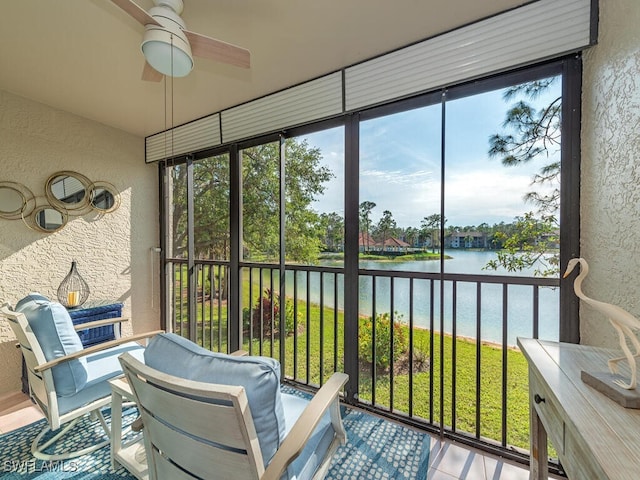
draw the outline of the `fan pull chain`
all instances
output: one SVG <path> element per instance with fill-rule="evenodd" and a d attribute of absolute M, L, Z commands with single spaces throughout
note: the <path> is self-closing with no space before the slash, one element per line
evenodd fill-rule
<path fill-rule="evenodd" d="M 172 33 L 170 37 L 171 39 L 171 99 L 171 157 L 174 158 L 174 46 L 173 44 L 174 36 Z"/>
<path fill-rule="evenodd" d="M 165 160 L 168 156 L 167 136 L 166 131 L 170 130 L 170 141 L 171 145 L 170 152 L 170 159 L 172 160 L 174 156 L 174 80 L 174 50 L 174 46 L 173 42 L 174 38 L 174 34 L 170 34 L 170 63 L 171 67 L 170 104 L 171 109 L 170 118 L 170 129 L 169 129 L 168 120 L 169 115 L 167 111 L 168 102 L 167 97 L 168 91 L 167 80 L 167 76 L 164 77 L 164 128 L 165 132 L 164 139 L 164 146 Z"/>

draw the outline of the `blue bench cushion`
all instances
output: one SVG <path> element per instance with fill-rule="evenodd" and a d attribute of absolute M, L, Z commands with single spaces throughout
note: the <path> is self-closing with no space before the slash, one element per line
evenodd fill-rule
<path fill-rule="evenodd" d="M 244 387 L 258 438 L 265 466 L 273 457 L 285 435 L 286 426 L 280 391 L 280 369 L 279 362 L 273 358 L 252 356 L 246 357 L 237 357 L 209 351 L 180 336 L 170 333 L 156 335 L 149 343 L 145 351 L 145 363 L 152 368 L 177 377 L 202 382 L 227 385 L 236 385 Z"/>
<path fill-rule="evenodd" d="M 16 304 L 16 311 L 24 314 L 43 352 L 45 359 L 49 361 L 82 350 L 83 346 L 66 309 L 59 303 L 50 301 L 45 297 L 37 293 L 31 293 Z M 85 387 L 87 380 L 87 366 L 85 358 L 79 358 L 57 365 L 51 369 L 57 395 L 61 397 L 74 395 Z"/>

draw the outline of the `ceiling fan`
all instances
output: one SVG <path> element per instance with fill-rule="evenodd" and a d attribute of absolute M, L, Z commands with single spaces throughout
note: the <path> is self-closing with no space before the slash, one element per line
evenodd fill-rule
<path fill-rule="evenodd" d="M 194 68 L 193 55 L 245 68 L 250 68 L 250 54 L 248 50 L 210 37 L 187 30 L 184 22 L 180 16 L 183 10 L 184 5 L 182 0 L 153 0 L 155 5 L 146 11 L 131 0 L 110 0 L 145 27 L 141 48 L 146 60 L 142 76 L 142 80 L 153 81 L 160 81 L 164 75 L 175 77 L 184 77 Z"/>

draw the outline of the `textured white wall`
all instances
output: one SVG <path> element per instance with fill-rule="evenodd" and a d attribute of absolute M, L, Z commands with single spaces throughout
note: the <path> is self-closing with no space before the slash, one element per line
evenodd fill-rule
<path fill-rule="evenodd" d="M 154 299 L 152 308 L 151 294 L 151 248 L 158 244 L 158 189 L 157 166 L 144 164 L 144 140 L 113 128 L 4 92 L 0 90 L 0 181 L 14 181 L 26 185 L 37 196 L 43 196 L 45 182 L 50 175 L 59 170 L 77 171 L 93 181 L 108 181 L 120 191 L 122 204 L 118 210 L 102 215 L 91 213 L 77 217 L 70 216 L 68 225 L 51 235 L 30 230 L 21 220 L 0 220 L 0 302 L 14 303 L 30 291 L 37 291 L 53 299 L 61 281 L 69 271 L 72 260 L 76 260 L 79 271 L 91 288 L 90 300 L 115 300 L 125 303 L 124 315 L 133 319 L 125 331 L 140 332 L 159 328 L 158 281 L 154 282 Z M 15 338 L 5 320 L 0 320 L 0 393 L 19 389 L 20 381 L 19 351 L 14 348 Z"/>
<path fill-rule="evenodd" d="M 640 318 L 640 179 L 640 2 L 636 0 L 600 1 L 599 44 L 584 54 L 581 190 L 581 254 L 590 263 L 590 274 L 584 285 L 585 293 L 597 299 L 619 305 Z M 617 348 L 617 337 L 606 319 L 588 306 L 581 304 L 581 343 Z"/>

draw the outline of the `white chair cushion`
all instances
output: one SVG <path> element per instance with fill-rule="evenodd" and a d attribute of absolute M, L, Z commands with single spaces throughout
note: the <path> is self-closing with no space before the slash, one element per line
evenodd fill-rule
<path fill-rule="evenodd" d="M 184 338 L 172 333 L 156 335 L 149 343 L 145 351 L 145 364 L 157 370 L 181 378 L 203 382 L 226 385 L 236 385 L 244 387 L 258 438 L 265 466 L 273 457 L 285 435 L 286 426 L 280 391 L 280 366 L 278 361 L 269 357 L 246 356 L 233 356 L 209 351 Z"/>
<path fill-rule="evenodd" d="M 16 304 L 16 311 L 24 314 L 43 352 L 45 359 L 49 361 L 82 350 L 83 346 L 67 310 L 59 303 L 50 301 L 45 297 L 36 293 L 31 293 Z M 65 362 L 52 368 L 52 373 L 57 395 L 62 397 L 74 395 L 85 387 L 87 380 L 87 367 L 85 358 L 81 358 Z"/>

